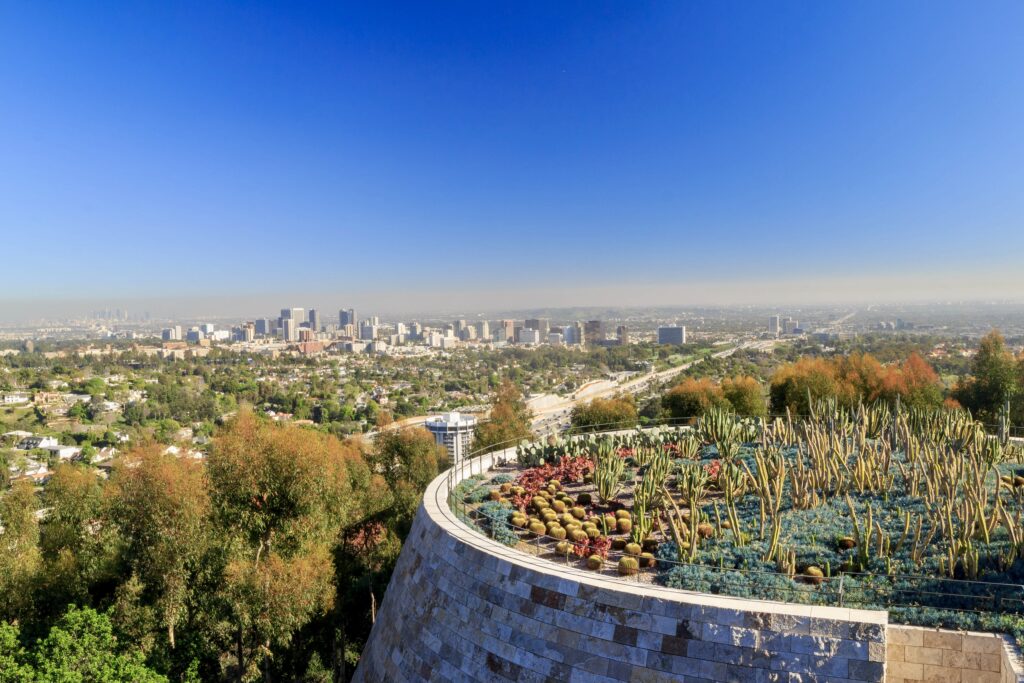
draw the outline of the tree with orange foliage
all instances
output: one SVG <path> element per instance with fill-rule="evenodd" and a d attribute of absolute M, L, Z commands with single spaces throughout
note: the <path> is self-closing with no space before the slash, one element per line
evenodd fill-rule
<path fill-rule="evenodd" d="M 728 402 L 723 393 L 722 388 L 708 378 L 686 378 L 666 393 L 661 402 L 673 419 L 687 419 L 700 417 L 712 408 L 719 408 L 728 406 Z"/>
<path fill-rule="evenodd" d="M 802 358 L 794 363 L 782 366 L 774 374 L 771 381 L 771 401 L 773 413 L 782 413 L 788 408 L 799 415 L 809 411 L 808 394 L 814 400 L 834 398 L 840 405 L 848 408 L 881 400 L 891 403 L 898 401 L 906 406 L 939 408 L 943 401 L 942 383 L 932 367 L 916 353 L 912 353 L 903 364 L 884 366 L 870 354 L 855 354 L 831 359 L 817 358 Z"/>
<path fill-rule="evenodd" d="M 818 400 L 839 396 L 839 386 L 835 364 L 826 359 L 813 357 L 804 357 L 793 363 L 779 367 L 772 376 L 770 387 L 770 401 L 772 414 L 784 414 L 787 409 L 798 416 L 810 413 L 809 399 Z"/>
<path fill-rule="evenodd" d="M 498 388 L 488 418 L 477 425 L 474 433 L 473 450 L 478 451 L 511 445 L 521 440 L 533 438 L 531 426 L 533 414 L 523 398 L 523 394 L 520 388 L 506 378 Z"/>
<path fill-rule="evenodd" d="M 910 355 L 900 366 L 890 366 L 885 376 L 881 397 L 888 402 L 894 402 L 898 399 L 902 405 L 917 408 L 939 408 L 943 403 L 943 390 L 940 378 L 931 365 L 915 352 Z"/>
<path fill-rule="evenodd" d="M 835 367 L 837 399 L 841 405 L 851 407 L 861 403 L 872 403 L 880 399 L 886 381 L 887 371 L 877 359 L 867 353 L 852 353 L 847 356 L 841 356 L 831 360 Z"/>

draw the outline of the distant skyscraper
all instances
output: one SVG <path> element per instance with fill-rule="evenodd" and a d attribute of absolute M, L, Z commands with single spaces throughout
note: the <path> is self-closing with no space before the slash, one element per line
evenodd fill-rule
<path fill-rule="evenodd" d="M 308 315 L 308 320 L 310 329 L 315 333 L 320 331 L 321 327 L 321 322 L 319 312 L 315 309 L 310 309 Z"/>
<path fill-rule="evenodd" d="M 510 343 L 515 341 L 515 320 L 501 320 L 499 323 L 499 327 L 503 332 L 504 339 Z"/>
<path fill-rule="evenodd" d="M 791 318 L 786 318 L 782 324 L 782 330 L 783 334 L 794 334 L 796 329 L 799 327 L 799 322 Z"/>
<path fill-rule="evenodd" d="M 682 345 L 686 343 L 686 328 L 683 326 L 672 326 L 668 327 L 658 327 L 658 343 L 664 345 Z"/>
<path fill-rule="evenodd" d="M 372 341 L 376 339 L 378 331 L 377 325 L 373 323 L 373 319 L 368 319 L 360 323 L 358 328 L 359 334 L 358 336 L 360 340 L 368 341 Z"/>
<path fill-rule="evenodd" d="M 770 316 L 768 324 L 768 333 L 777 336 L 781 331 L 781 317 L 778 315 Z"/>
<path fill-rule="evenodd" d="M 484 341 L 490 341 L 491 336 L 490 332 L 489 321 L 480 321 L 476 323 L 477 337 Z"/>
<path fill-rule="evenodd" d="M 357 326 L 358 322 L 357 321 L 355 309 L 343 309 L 339 310 L 339 326 L 343 328 L 347 325 Z"/>
<path fill-rule="evenodd" d="M 264 336 L 268 336 L 273 333 L 273 329 L 271 320 L 267 318 L 259 318 L 254 321 L 255 333 Z"/>
<path fill-rule="evenodd" d="M 298 327 L 296 319 L 290 318 L 283 318 L 280 330 L 280 335 L 283 340 L 289 342 L 298 340 Z"/>
<path fill-rule="evenodd" d="M 520 342 L 529 345 L 538 345 L 541 341 L 540 333 L 538 330 L 524 327 L 520 331 Z M 546 342 L 546 337 L 544 339 Z"/>
<path fill-rule="evenodd" d="M 616 330 L 616 335 L 617 339 L 621 345 L 625 345 L 629 344 L 629 335 L 628 328 L 624 325 L 619 325 Z"/>
<path fill-rule="evenodd" d="M 597 342 L 602 340 L 604 336 L 603 331 L 603 324 L 601 320 L 590 320 L 585 323 L 584 328 L 584 340 L 586 344 L 594 344 Z"/>
<path fill-rule="evenodd" d="M 550 331 L 550 321 L 544 317 L 540 319 L 528 319 L 524 321 L 524 327 L 528 329 L 535 330 L 539 332 L 542 339 L 546 339 L 546 338 Z"/>
<path fill-rule="evenodd" d="M 301 323 L 306 321 L 305 310 L 304 308 L 290 308 L 286 309 L 281 309 L 281 319 L 291 319 L 295 321 L 296 328 Z"/>

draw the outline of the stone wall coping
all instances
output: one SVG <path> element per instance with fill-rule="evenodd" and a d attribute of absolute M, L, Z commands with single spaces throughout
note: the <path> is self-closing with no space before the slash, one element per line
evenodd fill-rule
<path fill-rule="evenodd" d="M 494 462 L 515 457 L 515 448 L 510 448 L 475 458 L 443 473 L 430 483 L 424 495 L 422 506 L 430 519 L 450 537 L 453 542 L 466 544 L 511 564 L 548 577 L 555 582 L 568 580 L 583 586 L 685 604 L 747 612 L 751 611 L 807 618 L 817 618 L 883 626 L 888 624 L 888 611 L 798 604 L 709 594 L 670 588 L 653 584 L 642 584 L 601 576 L 571 567 L 564 567 L 505 546 L 485 536 L 458 519 L 447 504 L 450 488 L 476 473 L 486 472 Z"/>

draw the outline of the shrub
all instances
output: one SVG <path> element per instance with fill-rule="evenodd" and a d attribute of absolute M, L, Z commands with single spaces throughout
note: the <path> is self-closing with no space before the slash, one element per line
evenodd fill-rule
<path fill-rule="evenodd" d="M 514 546 L 518 543 L 519 539 L 513 528 L 506 521 L 510 508 L 507 503 L 496 501 L 487 501 L 480 506 L 479 511 L 483 518 L 483 525 L 491 538 L 505 545 Z M 516 518 L 513 514 L 513 524 Z"/>
<path fill-rule="evenodd" d="M 663 582 L 668 587 L 692 591 L 707 593 L 711 592 L 712 579 L 715 572 L 707 568 L 695 565 L 678 565 L 671 568 L 664 577 Z"/>

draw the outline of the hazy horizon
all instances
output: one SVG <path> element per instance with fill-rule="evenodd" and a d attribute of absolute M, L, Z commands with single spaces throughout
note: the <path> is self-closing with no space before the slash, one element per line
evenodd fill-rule
<path fill-rule="evenodd" d="M 150 312 L 154 317 L 177 317 L 246 318 L 274 316 L 283 307 L 318 308 L 325 319 L 332 319 L 340 308 L 355 308 L 365 315 L 487 313 L 569 308 L 742 307 L 860 306 L 905 304 L 1024 303 L 1024 274 L 1012 279 L 978 273 L 969 276 L 970 284 L 912 274 L 869 277 L 710 281 L 694 283 L 647 283 L 509 288 L 442 289 L 376 290 L 354 288 L 346 292 L 295 291 L 215 294 L 206 296 L 186 295 L 174 297 L 112 297 L 108 298 L 15 300 L 0 298 L 0 322 L 8 324 L 43 319 L 56 319 L 84 316 L 88 311 L 119 308 L 134 313 Z"/>

